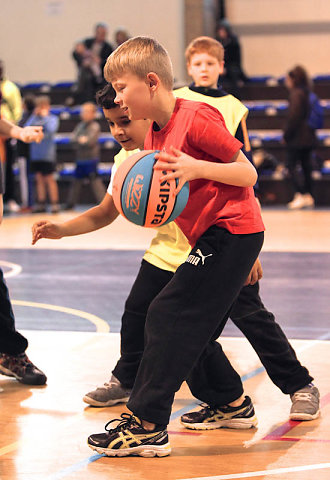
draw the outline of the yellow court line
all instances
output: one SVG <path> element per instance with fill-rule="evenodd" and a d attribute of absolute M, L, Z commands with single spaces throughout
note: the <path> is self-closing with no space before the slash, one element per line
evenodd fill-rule
<path fill-rule="evenodd" d="M 10 444 L 4 447 L 0 448 L 0 456 L 5 455 L 17 449 L 20 443 L 21 442 L 16 442 L 11 444 Z"/>
<path fill-rule="evenodd" d="M 66 307 L 54 305 L 35 302 L 24 301 L 18 300 L 12 300 L 12 305 L 40 308 L 61 312 L 80 317 L 85 319 L 93 323 L 96 327 L 96 331 L 102 333 L 109 333 L 110 329 L 109 325 L 102 319 L 90 313 Z"/>

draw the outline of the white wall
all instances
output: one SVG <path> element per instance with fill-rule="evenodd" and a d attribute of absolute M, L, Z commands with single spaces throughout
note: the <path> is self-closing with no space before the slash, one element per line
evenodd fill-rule
<path fill-rule="evenodd" d="M 74 80 L 76 76 L 75 64 L 71 58 L 71 53 L 74 43 L 78 40 L 92 35 L 94 24 L 102 20 L 108 23 L 110 29 L 109 40 L 112 40 L 115 29 L 120 26 L 125 26 L 132 36 L 142 34 L 154 36 L 168 49 L 173 62 L 175 75 L 178 81 L 185 79 L 184 50 L 184 0 L 1 0 L 0 43 L 0 57 L 5 61 L 8 77 L 16 82 L 23 83 L 42 80 L 52 82 L 64 80 Z M 227 16 L 239 33 L 243 52 L 243 65 L 249 75 L 268 74 L 281 75 L 298 62 L 306 66 L 311 75 L 330 72 L 330 0 L 227 0 Z M 262 26 L 267 29 L 267 25 L 272 34 L 263 34 L 259 32 Z M 305 32 L 298 35 L 297 30 L 301 24 L 305 28 Z M 306 33 L 306 30 L 310 24 L 313 33 Z M 283 34 L 283 26 L 288 28 Z"/>
<path fill-rule="evenodd" d="M 169 52 L 173 63 L 175 76 L 180 81 L 184 76 L 183 52 L 184 48 L 183 15 L 183 0 L 1 0 L 0 43 L 0 58 L 5 61 L 8 78 L 19 83 L 34 81 L 45 81 L 54 82 L 64 80 L 74 80 L 76 76 L 75 64 L 71 57 L 71 53 L 74 43 L 79 39 L 92 36 L 94 25 L 101 21 L 109 25 L 109 40 L 112 44 L 114 31 L 120 26 L 125 27 L 132 36 L 143 34 L 155 37 Z"/>
<path fill-rule="evenodd" d="M 299 63 L 305 66 L 311 75 L 330 72 L 330 0 L 227 0 L 227 16 L 233 26 L 235 31 L 242 32 L 239 36 L 243 53 L 243 64 L 248 75 L 266 74 L 282 75 L 295 64 Z M 263 35 L 260 29 L 262 25 L 266 31 Z M 252 33 L 255 27 L 255 34 Z"/>

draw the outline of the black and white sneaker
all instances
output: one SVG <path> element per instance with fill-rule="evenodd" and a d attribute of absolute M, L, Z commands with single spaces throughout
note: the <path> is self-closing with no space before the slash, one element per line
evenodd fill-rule
<path fill-rule="evenodd" d="M 105 426 L 107 433 L 93 434 L 89 437 L 87 442 L 89 447 L 99 453 L 109 456 L 116 456 L 120 457 L 124 456 L 135 455 L 145 457 L 162 457 L 167 456 L 171 453 L 171 449 L 166 428 L 157 426 L 153 431 L 148 431 L 143 428 L 140 420 L 132 415 L 123 412 L 120 419 L 115 419 L 108 422 Z M 120 422 L 115 428 L 108 428 L 112 422 Z"/>
<path fill-rule="evenodd" d="M 190 412 L 181 416 L 181 422 L 186 428 L 200 430 L 205 430 L 221 428 L 248 429 L 257 426 L 257 420 L 252 402 L 250 398 L 246 395 L 244 402 L 238 407 L 232 407 L 228 405 L 213 408 L 206 404 L 202 404 L 201 410 L 194 412 Z"/>
<path fill-rule="evenodd" d="M 12 355 L 0 353 L 0 374 L 8 376 L 14 377 L 20 382 L 24 384 L 33 385 L 43 385 L 46 383 L 47 379 L 46 375 L 31 362 L 25 353 L 17 355 Z"/>

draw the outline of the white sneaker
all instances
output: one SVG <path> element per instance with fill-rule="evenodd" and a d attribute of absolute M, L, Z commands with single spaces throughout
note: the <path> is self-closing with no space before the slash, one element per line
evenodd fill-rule
<path fill-rule="evenodd" d="M 311 194 L 307 193 L 303 195 L 305 205 L 305 208 L 314 208 L 315 204 L 314 198 L 313 198 Z"/>
<path fill-rule="evenodd" d="M 287 207 L 292 210 L 297 209 L 303 208 L 304 204 L 304 201 L 303 196 L 301 193 L 297 192 L 298 193 L 295 193 L 293 200 L 287 204 Z"/>
<path fill-rule="evenodd" d="M 287 204 L 287 207 L 292 210 L 306 208 L 314 208 L 315 203 L 313 197 L 308 193 L 304 194 L 298 193 L 296 193 L 292 201 Z"/>
<path fill-rule="evenodd" d="M 9 200 L 7 203 L 7 207 L 8 211 L 12 213 L 16 213 L 20 211 L 20 207 L 15 200 Z"/>

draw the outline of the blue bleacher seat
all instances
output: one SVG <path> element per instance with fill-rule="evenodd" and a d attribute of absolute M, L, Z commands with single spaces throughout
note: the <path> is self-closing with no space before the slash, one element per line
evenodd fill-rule
<path fill-rule="evenodd" d="M 73 87 L 75 84 L 74 82 L 70 81 L 61 81 L 63 82 L 59 82 L 52 84 L 53 89 L 54 88 L 65 88 L 69 89 Z"/>
<path fill-rule="evenodd" d="M 256 111 L 260 111 L 262 112 L 264 111 L 272 105 L 268 103 L 264 103 L 262 104 L 258 104 L 252 105 L 248 107 L 250 112 Z"/>
<path fill-rule="evenodd" d="M 250 76 L 249 78 L 249 82 L 258 83 L 265 83 L 271 79 L 274 78 L 270 75 L 259 75 L 257 76 Z"/>
<path fill-rule="evenodd" d="M 112 148 L 118 144 L 118 143 L 111 134 L 103 134 L 99 136 L 99 143 L 105 147 L 103 148 Z M 55 140 L 56 144 L 59 145 L 65 145 L 70 143 L 71 141 L 71 136 L 67 134 L 57 134 Z"/>
<path fill-rule="evenodd" d="M 38 89 L 41 91 L 49 91 L 51 88 L 51 84 L 48 82 L 31 82 L 23 85 L 22 84 L 22 89 Z"/>
<path fill-rule="evenodd" d="M 50 114 L 51 113 L 54 115 L 59 115 L 63 114 L 63 113 L 68 111 L 68 109 L 67 107 L 59 106 L 52 106 L 50 110 Z"/>
<path fill-rule="evenodd" d="M 112 148 L 119 144 L 118 143 L 111 134 L 104 134 L 99 136 L 99 143 L 105 147 L 106 148 Z"/>
<path fill-rule="evenodd" d="M 328 74 L 319 74 L 321 75 L 317 75 L 313 77 L 313 81 L 316 82 L 322 82 L 327 81 L 325 82 L 330 82 L 330 75 Z"/>
<path fill-rule="evenodd" d="M 262 141 L 264 142 L 262 143 L 273 142 L 281 142 L 282 138 L 282 133 L 278 134 L 271 134 L 263 136 Z"/>
<path fill-rule="evenodd" d="M 68 144 L 72 141 L 71 140 L 70 136 L 64 135 L 56 135 L 55 142 L 58 145 L 63 145 Z"/>
<path fill-rule="evenodd" d="M 71 116 L 81 115 L 80 114 L 81 110 L 81 106 L 75 106 L 77 107 L 72 107 L 68 110 Z"/>
<path fill-rule="evenodd" d="M 277 77 L 278 84 L 282 85 L 284 83 L 286 76 L 284 75 L 285 76 L 281 76 Z"/>

